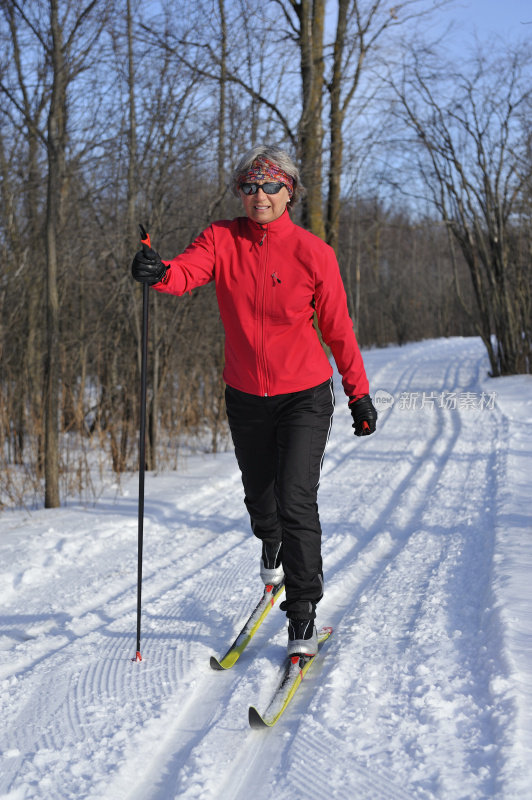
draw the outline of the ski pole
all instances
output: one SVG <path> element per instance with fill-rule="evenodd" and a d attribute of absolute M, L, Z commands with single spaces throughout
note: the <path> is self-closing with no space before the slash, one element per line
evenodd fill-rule
<path fill-rule="evenodd" d="M 136 654 L 132 661 L 142 661 L 140 650 L 141 624 L 142 574 L 143 554 L 144 491 L 145 477 L 145 446 L 147 375 L 148 340 L 148 296 L 149 288 L 148 284 L 143 284 L 142 344 L 141 363 L 140 427 L 139 442 L 139 485 L 138 508 L 138 565 L 137 588 L 137 629 Z M 140 223 L 141 241 L 144 251 L 151 246 L 150 236 Z"/>

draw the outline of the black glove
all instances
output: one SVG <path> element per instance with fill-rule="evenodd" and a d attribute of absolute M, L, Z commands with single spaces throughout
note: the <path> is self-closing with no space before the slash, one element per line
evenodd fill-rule
<path fill-rule="evenodd" d="M 377 419 L 378 415 L 376 410 L 369 395 L 366 395 L 353 402 L 349 406 L 354 422 L 353 426 L 355 435 L 360 436 L 369 435 L 375 432 Z"/>
<path fill-rule="evenodd" d="M 151 286 L 163 280 L 167 271 L 167 267 L 162 263 L 159 254 L 149 246 L 143 243 L 143 249 L 136 253 L 131 266 L 132 276 L 137 281 Z"/>

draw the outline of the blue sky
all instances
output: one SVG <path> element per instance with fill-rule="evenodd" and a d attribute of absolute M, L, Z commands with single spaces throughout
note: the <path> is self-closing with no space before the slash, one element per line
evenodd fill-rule
<path fill-rule="evenodd" d="M 456 23 L 456 36 L 462 36 L 471 39 L 476 33 L 482 41 L 493 34 L 497 34 L 506 39 L 523 39 L 532 36 L 532 0 L 456 0 L 452 7 L 446 11 L 441 13 L 443 18 Z"/>

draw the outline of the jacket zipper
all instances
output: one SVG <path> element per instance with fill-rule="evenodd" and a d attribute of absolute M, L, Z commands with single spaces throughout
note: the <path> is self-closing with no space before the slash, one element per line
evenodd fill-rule
<path fill-rule="evenodd" d="M 260 267 L 260 280 L 261 282 L 260 289 L 259 328 L 259 365 L 261 373 L 261 392 L 262 396 L 268 396 L 269 385 L 266 358 L 265 349 L 265 304 L 266 286 L 267 264 L 268 259 L 267 246 L 266 241 L 266 248 L 260 251 L 259 263 Z M 267 230 L 265 230 L 258 245 L 262 248 L 266 238 Z"/>

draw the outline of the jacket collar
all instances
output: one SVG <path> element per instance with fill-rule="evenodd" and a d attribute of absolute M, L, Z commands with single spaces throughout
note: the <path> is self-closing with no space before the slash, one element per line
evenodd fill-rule
<path fill-rule="evenodd" d="M 282 234 L 288 232 L 294 225 L 287 209 L 286 208 L 282 215 L 275 220 L 269 223 L 263 224 L 258 223 L 246 217 L 247 222 L 253 232 L 254 237 L 262 237 L 266 231 L 267 235 L 274 234 Z"/>

